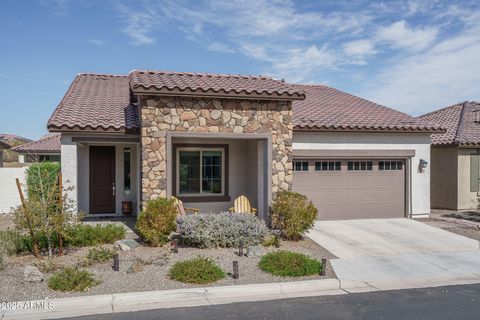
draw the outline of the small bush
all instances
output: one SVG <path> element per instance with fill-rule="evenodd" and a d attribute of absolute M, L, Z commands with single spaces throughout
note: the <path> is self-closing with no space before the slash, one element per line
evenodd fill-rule
<path fill-rule="evenodd" d="M 175 221 L 178 213 L 173 200 L 171 199 L 160 198 L 146 202 L 146 208 L 138 216 L 136 225 L 135 227 L 142 239 L 151 245 L 156 246 L 163 246 L 168 240 L 169 235 L 176 230 L 176 225 Z"/>
<path fill-rule="evenodd" d="M 101 282 L 96 279 L 92 273 L 87 270 L 83 270 L 75 267 L 68 267 L 61 271 L 54 274 L 48 281 L 48 287 L 53 290 L 58 291 L 68 292 L 73 291 L 88 291 L 92 287 L 97 285 Z"/>
<path fill-rule="evenodd" d="M 66 235 L 62 245 L 65 247 L 80 247 L 93 246 L 105 244 L 111 244 L 118 240 L 121 240 L 125 238 L 126 230 L 122 225 L 116 224 L 76 224 L 66 230 Z M 32 242 L 29 235 L 23 235 L 21 238 L 21 247 L 23 250 L 32 251 Z M 40 249 L 45 250 L 47 247 L 47 238 L 45 233 L 38 233 L 37 238 Z M 53 243 L 58 243 L 58 235 L 54 233 L 50 236 Z"/>
<path fill-rule="evenodd" d="M 291 240 L 300 240 L 303 236 L 305 232 L 312 228 L 318 212 L 315 206 L 307 198 L 307 197 L 298 193 L 287 191 L 278 192 L 277 198 L 272 207 L 272 227 L 280 230 L 284 238 Z"/>
<path fill-rule="evenodd" d="M 96 247 L 89 249 L 89 250 L 85 258 L 84 264 L 87 265 L 91 265 L 95 263 L 103 263 L 108 261 L 111 260 L 116 252 L 115 250 L 103 247 Z"/>
<path fill-rule="evenodd" d="M 24 236 L 17 232 L 12 230 L 8 230 L 4 231 L 0 231 L 0 251 L 4 252 L 7 255 L 12 255 L 26 250 L 26 248 L 23 240 Z"/>
<path fill-rule="evenodd" d="M 46 258 L 48 259 L 43 259 L 35 262 L 33 263 L 35 267 L 37 267 L 40 271 L 44 273 L 48 273 L 59 270 L 61 267 L 56 263 L 54 259 L 50 258 Z"/>
<path fill-rule="evenodd" d="M 203 284 L 212 283 L 217 281 L 225 277 L 224 271 L 219 267 L 211 260 L 206 258 L 198 257 L 190 260 L 178 262 L 171 268 L 170 273 L 170 278 L 184 283 L 199 284 Z"/>
<path fill-rule="evenodd" d="M 279 276 L 297 277 L 299 276 L 316 275 L 321 271 L 322 265 L 318 260 L 310 258 L 307 255 L 281 250 L 264 255 L 259 262 L 260 269 L 268 273 Z"/>
<path fill-rule="evenodd" d="M 273 234 L 269 234 L 263 239 L 262 244 L 265 247 L 269 247 L 273 246 L 278 247 L 280 246 L 280 241 L 279 237 Z"/>
<path fill-rule="evenodd" d="M 122 225 L 118 224 L 78 224 L 67 232 L 66 243 L 67 246 L 77 247 L 92 246 L 103 244 L 111 244 L 118 240 L 121 240 L 125 238 L 126 230 Z"/>
<path fill-rule="evenodd" d="M 242 240 L 245 246 L 260 244 L 267 234 L 268 230 L 264 222 L 251 214 L 239 213 L 232 214 L 228 213 L 222 213 L 220 214 L 210 214 L 192 215 L 181 217 L 177 220 L 178 229 L 183 243 L 193 246 L 201 248 L 230 247 L 238 247 Z"/>

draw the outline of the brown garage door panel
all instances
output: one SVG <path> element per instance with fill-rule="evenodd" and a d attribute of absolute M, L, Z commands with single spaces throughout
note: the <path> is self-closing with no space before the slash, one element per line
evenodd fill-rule
<path fill-rule="evenodd" d="M 319 211 L 318 218 L 326 220 L 339 219 L 370 218 L 381 218 L 404 217 L 405 213 L 405 170 L 387 171 L 378 170 L 378 160 L 374 161 L 372 171 L 347 171 L 347 160 L 342 160 L 342 171 L 314 171 L 314 161 L 309 162 L 309 172 L 294 172 L 293 190 L 304 194 L 312 201 Z"/>

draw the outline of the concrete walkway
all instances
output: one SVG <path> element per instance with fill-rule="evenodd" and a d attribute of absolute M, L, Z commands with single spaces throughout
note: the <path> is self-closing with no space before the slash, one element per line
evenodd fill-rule
<path fill-rule="evenodd" d="M 445 281 L 452 284 L 463 279 L 480 279 L 480 259 L 479 242 L 462 236 L 409 219 L 375 219 L 371 220 L 323 221 L 316 222 L 315 227 L 307 236 L 331 252 L 339 258 L 330 260 L 333 268 L 341 283 L 350 287 L 358 287 L 361 292 L 364 286 L 369 286 L 373 289 L 383 289 L 386 283 L 388 288 L 402 288 L 422 283 L 427 283 L 435 281 Z"/>

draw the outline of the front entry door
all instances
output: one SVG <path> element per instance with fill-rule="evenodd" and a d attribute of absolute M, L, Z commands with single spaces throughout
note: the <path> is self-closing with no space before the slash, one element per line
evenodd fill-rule
<path fill-rule="evenodd" d="M 115 195 L 116 191 L 115 180 L 115 146 L 90 146 L 89 154 L 90 154 L 89 164 L 90 206 L 90 214 L 110 214 L 115 213 Z"/>

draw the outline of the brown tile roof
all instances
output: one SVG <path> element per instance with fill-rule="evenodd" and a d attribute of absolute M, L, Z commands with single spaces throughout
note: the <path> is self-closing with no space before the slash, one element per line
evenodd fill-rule
<path fill-rule="evenodd" d="M 41 153 L 61 153 L 61 133 L 51 133 L 35 141 L 23 144 L 11 149 L 20 153 L 26 153 L 30 154 Z"/>
<path fill-rule="evenodd" d="M 419 118 L 436 123 L 446 128 L 446 134 L 432 134 L 432 145 L 480 145 L 480 102 L 465 102 L 454 105 L 420 116 Z"/>
<path fill-rule="evenodd" d="M 283 82 L 268 77 L 258 76 L 227 75 L 217 74 L 195 73 L 172 72 L 160 71 L 138 71 L 134 70 L 129 75 L 130 85 L 133 92 L 138 93 L 151 90 L 165 94 L 204 96 L 228 96 L 253 97 L 273 99 L 305 99 L 303 91 Z"/>
<path fill-rule="evenodd" d="M 136 106 L 130 104 L 130 95 L 128 77 L 126 76 L 94 74 L 78 74 L 65 95 L 48 121 L 48 130 L 53 131 L 78 130 L 90 130 L 123 132 L 138 129 L 140 125 Z"/>
<path fill-rule="evenodd" d="M 413 117 L 406 114 L 361 98 L 324 85 L 301 85 L 297 84 L 293 86 L 304 91 L 306 95 L 306 100 L 293 102 L 293 116 L 294 128 L 298 130 L 342 130 L 405 131 L 442 131 L 441 126 L 436 125 L 424 120 Z"/>
<path fill-rule="evenodd" d="M 8 149 L 12 147 L 8 144 L 2 141 L 0 141 L 0 148 L 3 149 Z"/>

